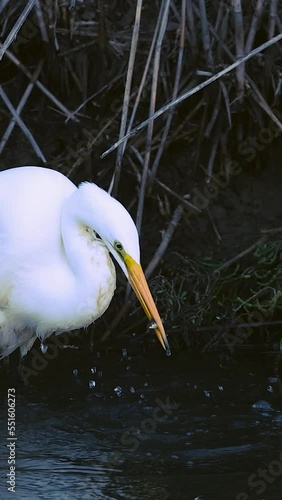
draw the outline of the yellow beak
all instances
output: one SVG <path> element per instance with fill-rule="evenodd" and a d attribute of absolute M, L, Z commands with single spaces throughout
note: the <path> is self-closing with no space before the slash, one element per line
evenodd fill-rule
<path fill-rule="evenodd" d="M 164 328 L 157 309 L 148 286 L 144 273 L 140 264 L 136 263 L 136 261 L 127 254 L 124 255 L 124 260 L 129 276 L 129 280 L 132 287 L 143 308 L 146 315 L 151 322 L 156 325 L 155 331 L 156 334 L 161 344 L 166 351 L 167 356 L 171 354 L 169 344 L 165 333 Z"/>

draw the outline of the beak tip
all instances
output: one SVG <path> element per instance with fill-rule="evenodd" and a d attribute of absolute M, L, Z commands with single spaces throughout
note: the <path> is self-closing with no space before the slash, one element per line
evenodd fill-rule
<path fill-rule="evenodd" d="M 127 253 L 124 258 L 125 263 L 127 268 L 130 283 L 145 312 L 146 315 L 149 320 L 149 328 L 154 330 L 162 346 L 166 352 L 167 357 L 171 355 L 171 351 L 169 345 L 164 329 L 163 325 L 150 291 L 144 274 L 142 268 L 140 264 L 135 262 Z"/>
<path fill-rule="evenodd" d="M 167 356 L 171 356 L 171 350 L 166 336 L 164 337 L 159 337 L 158 333 L 157 335 L 165 351 Z"/>

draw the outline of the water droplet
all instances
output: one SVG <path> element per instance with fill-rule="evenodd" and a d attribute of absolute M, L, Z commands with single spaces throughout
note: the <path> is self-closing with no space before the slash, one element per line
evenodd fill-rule
<path fill-rule="evenodd" d="M 97 368 L 96 367 L 92 367 L 90 370 L 92 374 L 96 373 L 97 372 Z"/>
<path fill-rule="evenodd" d="M 167 348 L 166 350 L 166 354 L 167 356 L 171 356 L 171 352 L 170 348 Z"/>
<path fill-rule="evenodd" d="M 46 344 L 42 342 L 40 345 L 41 352 L 44 354 L 48 351 L 48 347 L 47 344 Z"/>
<path fill-rule="evenodd" d="M 130 387 L 130 391 L 133 395 L 136 391 L 134 387 Z"/>
<path fill-rule="evenodd" d="M 264 400 L 260 400 L 256 402 L 252 405 L 252 408 L 267 411 L 272 411 L 273 409 L 270 403 Z"/>
<path fill-rule="evenodd" d="M 148 329 L 155 329 L 157 328 L 157 324 L 155 320 L 153 319 L 149 321 L 148 325 Z"/>
<path fill-rule="evenodd" d="M 271 393 L 275 392 L 274 391 L 273 387 L 270 385 L 267 387 L 267 391 Z"/>
<path fill-rule="evenodd" d="M 145 398 L 145 396 L 142 392 L 142 394 L 140 394 L 140 398 L 143 399 Z"/>
<path fill-rule="evenodd" d="M 73 371 L 72 371 L 74 376 L 77 376 L 78 374 L 78 369 L 73 369 Z"/>
<path fill-rule="evenodd" d="M 143 387 L 147 387 L 149 385 L 147 381 L 146 382 L 145 381 L 143 385 L 145 386 Z"/>
<path fill-rule="evenodd" d="M 90 389 L 92 389 L 96 386 L 96 382 L 93 380 L 89 380 L 89 384 L 88 384 Z"/>
<path fill-rule="evenodd" d="M 126 348 L 122 348 L 122 354 L 123 358 L 127 358 L 128 352 L 127 354 L 127 349 Z"/>
<path fill-rule="evenodd" d="M 205 390 L 204 389 L 204 393 L 207 398 L 210 398 L 211 397 L 211 393 L 209 391 Z"/>
<path fill-rule="evenodd" d="M 223 391 L 224 390 L 223 386 L 218 386 L 218 390 L 221 391 Z"/>
<path fill-rule="evenodd" d="M 118 386 L 114 388 L 114 392 L 116 393 L 118 397 L 121 397 L 122 393 L 122 387 L 120 386 Z"/>

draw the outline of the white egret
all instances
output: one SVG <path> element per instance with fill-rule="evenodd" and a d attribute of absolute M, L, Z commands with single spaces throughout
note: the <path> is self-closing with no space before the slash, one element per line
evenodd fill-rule
<path fill-rule="evenodd" d="M 116 285 L 115 268 L 109 254 L 112 254 L 129 280 L 149 320 L 156 324 L 155 333 L 168 354 L 169 346 L 164 329 L 141 267 L 138 234 L 132 218 L 123 206 L 106 192 L 93 183 L 83 182 L 77 187 L 61 173 L 47 168 L 28 166 L 14 168 L 0 172 L 0 356 L 5 357 L 19 347 L 22 357 L 29 351 L 37 337 L 43 342 L 49 335 L 88 326 L 104 313 L 111 301 Z"/>

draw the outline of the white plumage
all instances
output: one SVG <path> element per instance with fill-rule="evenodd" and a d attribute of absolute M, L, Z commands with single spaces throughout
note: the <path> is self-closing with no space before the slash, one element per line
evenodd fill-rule
<path fill-rule="evenodd" d="M 142 271 L 137 230 L 130 215 L 120 203 L 95 184 L 84 182 L 77 187 L 63 175 L 53 170 L 39 167 L 17 167 L 0 173 L 0 353 L 3 358 L 20 346 L 22 356 L 30 349 L 37 336 L 43 341 L 51 334 L 87 326 L 103 314 L 111 301 L 115 288 L 115 268 L 108 252 L 113 255 L 130 281 L 149 319 L 157 323 L 156 333 L 163 346 L 169 349 L 165 333 Z"/>

